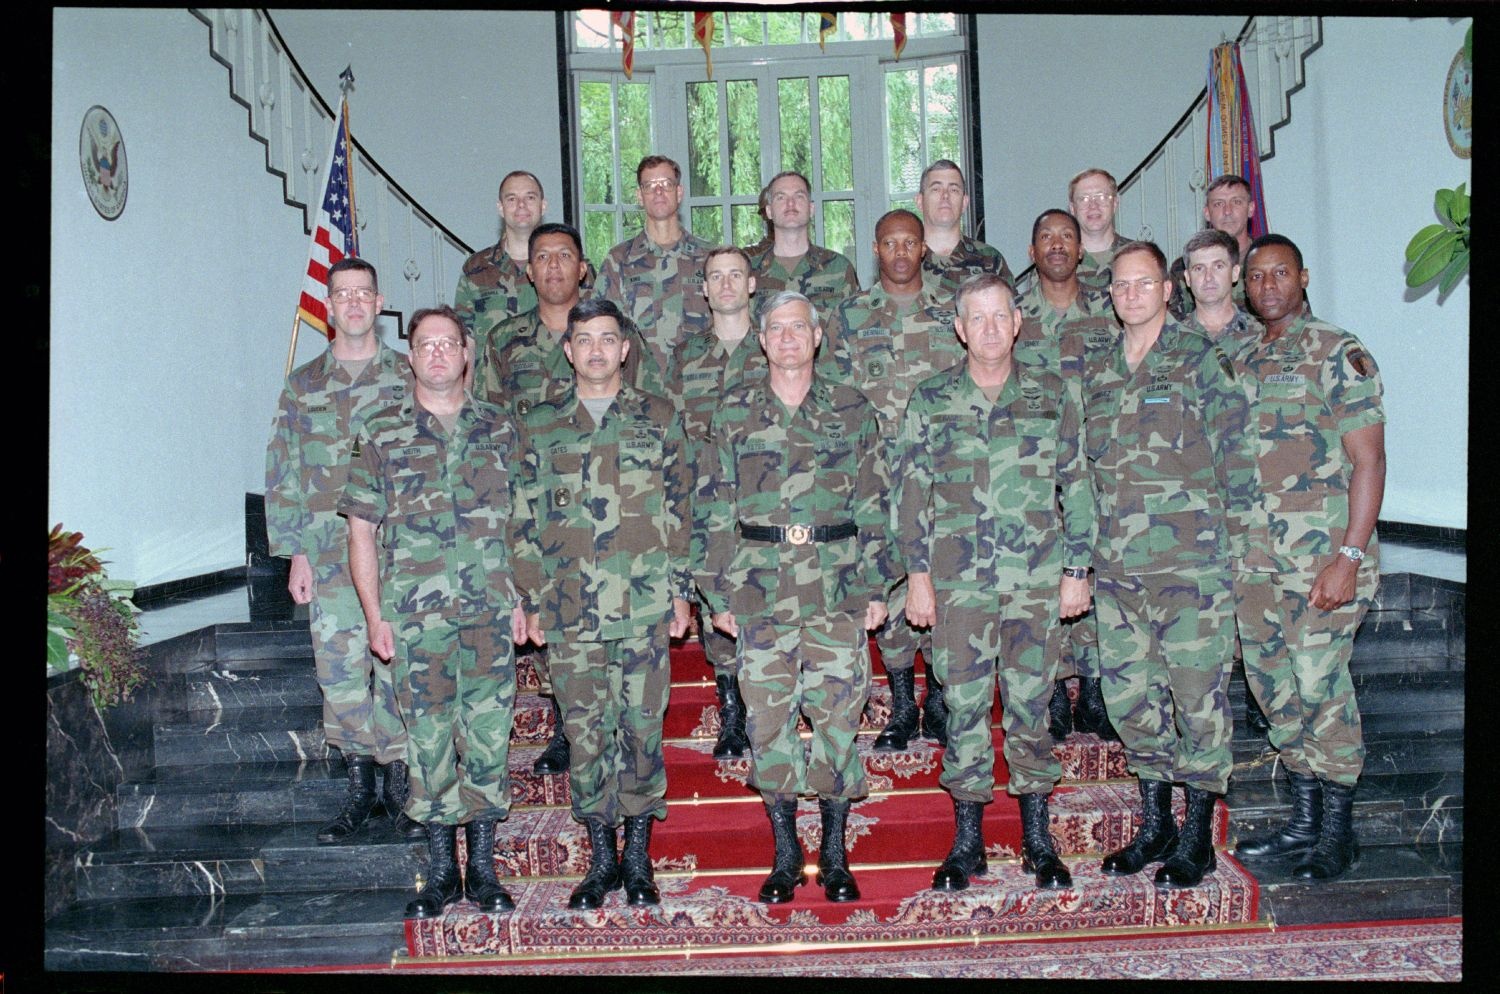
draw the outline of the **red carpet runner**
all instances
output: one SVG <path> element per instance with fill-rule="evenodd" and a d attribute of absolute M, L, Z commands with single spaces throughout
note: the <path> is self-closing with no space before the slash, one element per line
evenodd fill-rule
<path fill-rule="evenodd" d="M 673 691 L 666 719 L 669 813 L 655 828 L 652 850 L 663 903 L 656 907 L 630 908 L 618 890 L 596 912 L 567 912 L 566 899 L 587 865 L 587 837 L 570 816 L 567 776 L 535 776 L 530 765 L 550 733 L 550 709 L 535 694 L 535 675 L 523 659 L 511 762 L 516 806 L 497 834 L 497 865 L 517 903 L 515 912 L 490 916 L 461 901 L 439 919 L 407 922 L 408 953 L 413 957 L 477 956 L 543 960 L 565 955 L 751 951 L 788 943 L 810 950 L 846 950 L 890 943 L 938 944 L 1011 935 L 1039 935 L 1098 929 L 1145 933 L 1249 924 L 1258 918 L 1256 882 L 1226 853 L 1220 850 L 1217 870 L 1194 889 L 1157 890 L 1148 871 L 1124 878 L 1101 875 L 1099 857 L 1130 839 L 1137 798 L 1118 746 L 1077 732 L 1056 748 L 1066 779 L 1052 798 L 1052 833 L 1075 881 L 1069 890 L 1041 891 L 1019 865 L 1021 830 L 1017 802 L 1002 791 L 1006 778 L 997 726 L 997 800 L 985 809 L 984 830 L 991 870 L 960 894 L 928 890 L 933 870 L 946 854 L 952 838 L 952 804 L 937 782 L 942 757 L 934 744 L 918 739 L 904 753 L 872 753 L 869 748 L 889 711 L 881 666 L 860 742 L 872 795 L 851 812 L 846 841 L 863 898 L 848 904 L 828 903 L 811 879 L 790 905 L 766 906 L 755 899 L 773 850 L 770 828 L 757 795 L 745 786 L 749 759 L 716 762 L 710 757 L 717 726 L 712 675 L 695 642 L 673 650 Z M 815 800 L 802 801 L 797 827 L 813 868 L 820 827 Z M 1227 813 L 1221 803 L 1213 829 L 1216 846 L 1225 845 Z"/>

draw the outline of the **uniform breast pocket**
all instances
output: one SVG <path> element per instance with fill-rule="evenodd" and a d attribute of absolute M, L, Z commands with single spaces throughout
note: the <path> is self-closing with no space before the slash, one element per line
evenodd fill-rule
<path fill-rule="evenodd" d="M 394 448 L 385 453 L 392 490 L 392 516 L 402 518 L 435 510 L 435 503 L 442 494 L 442 488 L 432 485 L 442 477 L 439 454 L 435 446 L 418 445 Z"/>
<path fill-rule="evenodd" d="M 1315 411 L 1310 409 L 1310 394 L 1305 379 L 1295 374 L 1278 374 L 1260 384 L 1257 412 L 1258 427 L 1264 439 L 1278 441 L 1301 440 L 1312 432 Z"/>
<path fill-rule="evenodd" d="M 857 467 L 853 444 L 848 439 L 821 442 L 814 451 L 820 480 L 836 478 L 849 481 L 852 489 L 852 482 L 857 475 Z"/>
<path fill-rule="evenodd" d="M 660 513 L 663 503 L 663 444 L 659 433 L 648 437 L 625 440 L 620 446 L 619 465 L 619 481 L 622 512 L 626 515 L 654 515 Z"/>
<path fill-rule="evenodd" d="M 1116 402 L 1113 391 L 1102 391 L 1090 396 L 1086 407 L 1083 435 L 1085 454 L 1090 461 L 1098 461 L 1104 458 L 1117 429 Z"/>
<path fill-rule="evenodd" d="M 1146 448 L 1168 448 L 1179 451 L 1182 446 L 1185 412 L 1185 400 L 1180 390 L 1173 387 L 1165 389 L 1151 389 L 1140 397 L 1131 431 Z"/>
<path fill-rule="evenodd" d="M 782 456 L 781 451 L 768 449 L 740 449 L 736 454 L 737 488 L 742 501 L 748 495 L 773 495 L 779 503 L 779 479 Z"/>
<path fill-rule="evenodd" d="M 547 462 L 539 479 L 545 491 L 542 495 L 542 505 L 550 515 L 565 518 L 573 516 L 585 497 L 583 482 L 583 472 L 584 452 L 565 450 L 553 450 L 546 457 Z"/>
<path fill-rule="evenodd" d="M 1050 487 L 1056 475 L 1058 416 L 1056 410 L 1027 415 L 1016 419 L 1016 428 L 1019 439 L 1017 462 L 1022 477 L 1031 480 L 1045 480 Z"/>
<path fill-rule="evenodd" d="M 1179 490 L 1171 492 L 1145 495 L 1145 509 L 1149 517 L 1148 547 L 1153 555 L 1159 557 L 1182 553 L 1212 555 L 1219 549 L 1222 529 L 1223 510 L 1202 491 Z"/>
<path fill-rule="evenodd" d="M 656 281 L 647 276 L 629 277 L 623 286 L 623 294 L 630 316 L 637 320 L 649 315 L 659 295 Z"/>

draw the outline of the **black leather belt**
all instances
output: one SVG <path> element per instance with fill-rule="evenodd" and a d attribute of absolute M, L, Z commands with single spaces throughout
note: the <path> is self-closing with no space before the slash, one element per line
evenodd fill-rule
<path fill-rule="evenodd" d="M 775 542 L 785 542 L 795 545 L 826 542 L 855 537 L 859 530 L 853 521 L 836 525 L 756 526 L 738 522 L 738 528 L 742 537 L 752 541 Z"/>

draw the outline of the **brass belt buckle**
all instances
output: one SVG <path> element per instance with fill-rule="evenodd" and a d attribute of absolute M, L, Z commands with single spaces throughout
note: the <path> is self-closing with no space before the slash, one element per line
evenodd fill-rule
<path fill-rule="evenodd" d="M 797 545 L 803 545 L 809 543 L 811 536 L 811 530 L 810 526 L 800 524 L 788 526 L 786 533 L 787 540 L 790 544 Z"/>

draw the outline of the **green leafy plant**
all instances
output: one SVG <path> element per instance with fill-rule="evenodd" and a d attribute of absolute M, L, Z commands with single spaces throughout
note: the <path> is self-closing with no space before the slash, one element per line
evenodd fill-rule
<path fill-rule="evenodd" d="M 98 556 L 82 544 L 82 533 L 64 531 L 59 523 L 48 533 L 48 592 L 47 665 L 49 674 L 64 672 L 76 665 L 83 670 L 82 677 L 97 708 L 102 709 L 131 698 L 134 691 L 145 679 L 145 669 L 141 666 L 136 610 L 130 599 L 134 584 L 109 579 Z"/>
<path fill-rule="evenodd" d="M 1438 189 L 1435 195 L 1435 211 L 1442 222 L 1425 226 L 1415 234 L 1406 247 L 1406 260 L 1411 264 L 1406 279 L 1407 286 L 1414 288 L 1424 286 L 1435 279 L 1439 280 L 1439 294 L 1447 293 L 1468 270 L 1470 258 L 1470 198 L 1465 191 L 1466 184 L 1461 184 L 1455 189 Z"/>

